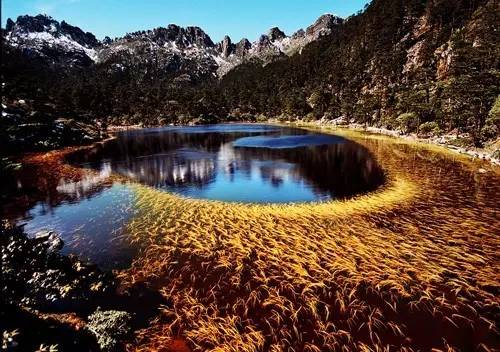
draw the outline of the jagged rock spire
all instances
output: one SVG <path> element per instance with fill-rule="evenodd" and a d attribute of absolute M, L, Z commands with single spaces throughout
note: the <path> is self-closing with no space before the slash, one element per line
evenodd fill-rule
<path fill-rule="evenodd" d="M 268 36 L 271 41 L 274 41 L 282 39 L 286 37 L 285 33 L 282 31 L 277 27 L 274 27 L 270 29 L 268 33 Z"/>
<path fill-rule="evenodd" d="M 229 36 L 226 35 L 222 41 L 221 44 L 221 51 L 223 56 L 227 58 L 233 51 L 233 45 Z"/>

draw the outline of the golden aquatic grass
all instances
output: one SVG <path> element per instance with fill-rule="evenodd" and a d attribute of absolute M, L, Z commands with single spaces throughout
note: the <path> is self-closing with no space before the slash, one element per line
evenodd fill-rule
<path fill-rule="evenodd" d="M 326 133 L 332 133 L 347 138 L 376 140 L 390 143 L 398 145 L 404 145 L 417 150 L 426 150 L 441 154 L 446 155 L 453 160 L 457 160 L 461 162 L 462 166 L 466 166 L 470 168 L 477 169 L 479 164 L 469 155 L 464 153 L 460 153 L 455 150 L 450 149 L 442 145 L 435 144 L 431 141 L 427 142 L 425 140 L 409 139 L 404 139 L 399 137 L 372 132 L 358 130 L 340 126 L 319 125 L 312 123 L 301 123 L 293 125 L 296 127 L 313 131 L 320 131 Z M 498 175 L 500 173 L 500 169 L 498 166 L 486 164 L 490 166 L 490 170 Z"/>
<path fill-rule="evenodd" d="M 379 191 L 349 200 L 315 204 L 281 205 L 249 205 L 187 199 L 142 186 L 135 186 L 139 214 L 128 226 L 131 240 L 140 242 L 144 249 L 130 269 L 119 273 L 124 286 L 144 282 L 160 291 L 172 303 L 162 308 L 149 327 L 138 332 L 136 344 L 129 349 L 145 350 L 167 350 L 180 335 L 195 351 L 386 351 L 447 350 L 479 348 L 488 351 L 498 347 L 499 287 L 499 183 L 497 171 L 484 165 L 489 171 L 485 175 L 476 172 L 480 165 L 435 149 L 383 138 L 348 132 L 349 136 L 370 149 L 387 173 L 388 183 Z"/>

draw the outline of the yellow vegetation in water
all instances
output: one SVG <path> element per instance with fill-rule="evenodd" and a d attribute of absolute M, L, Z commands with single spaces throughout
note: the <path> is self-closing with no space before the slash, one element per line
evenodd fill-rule
<path fill-rule="evenodd" d="M 171 301 L 171 305 L 164 307 L 150 327 L 139 332 L 136 345 L 130 349 L 147 350 L 164 349 L 172 339 L 182 336 L 194 351 L 358 351 L 482 349 L 486 351 L 498 347 L 499 336 L 496 324 L 500 315 L 499 294 L 499 179 L 495 169 L 479 175 L 478 165 L 426 147 L 358 134 L 348 135 L 368 148 L 387 172 L 388 183 L 379 191 L 350 200 L 315 204 L 281 205 L 249 205 L 187 199 L 142 186 L 136 186 L 138 216 L 128 225 L 131 239 L 142 244 L 144 249 L 131 268 L 120 273 L 125 286 L 140 281 L 157 288 Z"/>

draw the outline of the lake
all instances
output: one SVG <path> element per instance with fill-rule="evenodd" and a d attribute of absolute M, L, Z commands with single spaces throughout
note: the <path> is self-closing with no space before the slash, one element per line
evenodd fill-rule
<path fill-rule="evenodd" d="M 31 235 L 43 229 L 59 232 L 66 245 L 62 251 L 84 257 L 106 269 L 115 269 L 122 290 L 131 292 L 145 285 L 171 303 L 158 309 L 158 316 L 137 342 L 147 350 L 154 350 L 167 339 L 190 339 L 206 349 L 231 348 L 240 341 L 233 336 L 249 338 L 257 351 L 264 336 L 274 336 L 286 346 L 297 348 L 296 340 L 313 344 L 329 334 L 352 330 L 352 340 L 370 342 L 370 332 L 403 346 L 410 341 L 420 350 L 429 350 L 446 340 L 469 351 L 477 340 L 496 347 L 498 336 L 492 327 L 499 313 L 498 299 L 500 174 L 498 167 L 430 145 L 342 129 L 303 129 L 266 125 L 229 124 L 225 125 L 147 129 L 119 133 L 114 139 L 91 146 L 22 156 L 23 166 L 9 187 L 14 196 L 0 208 L 4 216 L 17 221 Z M 207 340 L 207 325 L 215 339 Z M 297 335 L 288 345 L 291 333 Z"/>
<path fill-rule="evenodd" d="M 324 202 L 336 199 L 347 199 L 376 190 L 385 182 L 384 172 L 367 148 L 343 137 L 294 128 L 249 124 L 222 124 L 216 125 L 185 127 L 172 127 L 137 130 L 119 133 L 116 138 L 90 148 L 85 148 L 65 156 L 67 164 L 90 171 L 76 182 L 62 177 L 36 202 L 17 217 L 18 223 L 23 224 L 27 233 L 32 234 L 45 229 L 59 232 L 66 244 L 63 251 L 78 254 L 106 268 L 126 268 L 138 247 L 129 245 L 123 228 L 136 214 L 134 199 L 134 185 L 139 184 L 183 197 L 229 202 L 259 204 Z M 27 183 L 19 180 L 18 185 Z"/>

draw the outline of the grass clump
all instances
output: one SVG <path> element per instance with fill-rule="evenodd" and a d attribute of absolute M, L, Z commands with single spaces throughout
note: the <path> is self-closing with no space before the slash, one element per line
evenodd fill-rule
<path fill-rule="evenodd" d="M 172 307 L 163 307 L 156 322 L 137 334 L 138 350 L 155 350 L 182 336 L 194 351 L 283 351 L 292 349 L 307 351 L 343 350 L 349 351 L 459 349 L 494 347 L 499 336 L 495 323 L 500 313 L 497 273 L 500 268 L 497 260 L 498 232 L 495 211 L 499 203 L 498 192 L 491 193 L 492 185 L 498 186 L 497 174 L 489 173 L 481 179 L 470 177 L 472 165 L 430 148 L 397 142 L 393 140 L 353 134 L 353 138 L 371 150 L 388 175 L 388 182 L 381 190 L 350 200 L 317 204 L 249 205 L 187 199 L 141 186 L 136 187 L 138 215 L 129 225 L 130 238 L 146 245 L 144 252 L 120 277 L 125 283 L 146 282 L 172 301 Z"/>

